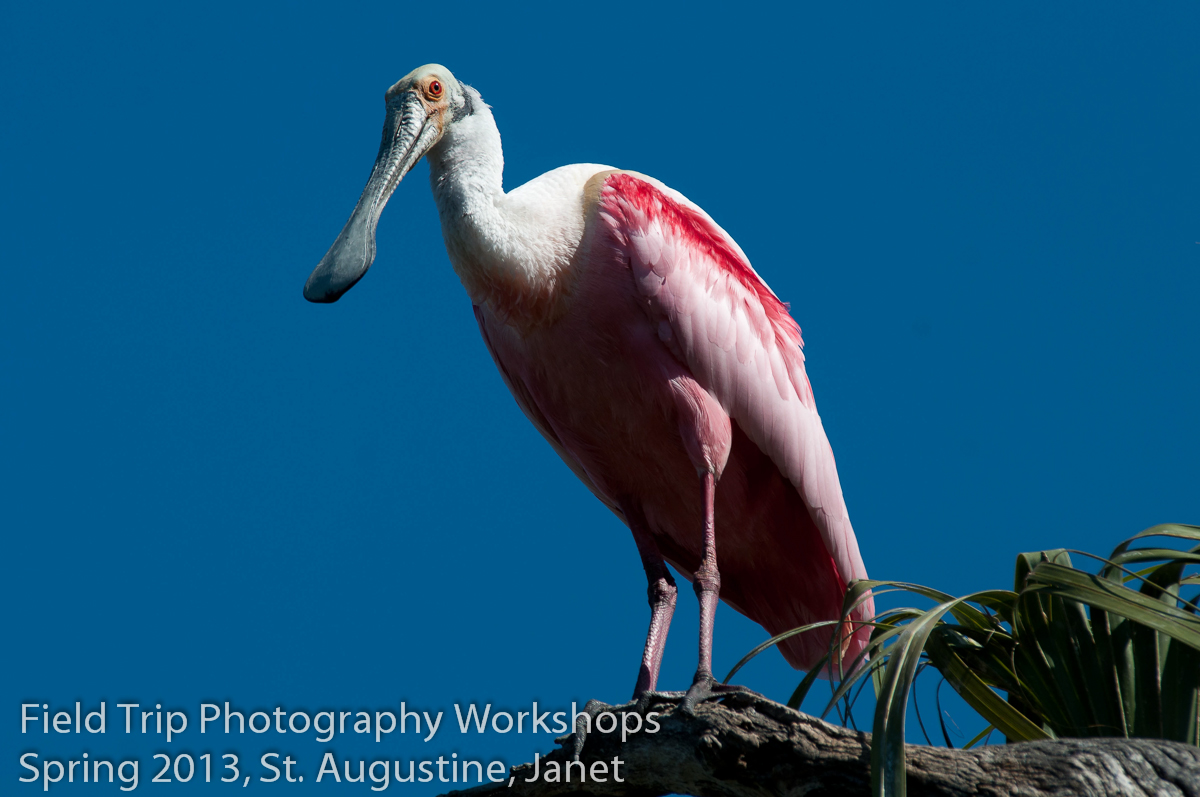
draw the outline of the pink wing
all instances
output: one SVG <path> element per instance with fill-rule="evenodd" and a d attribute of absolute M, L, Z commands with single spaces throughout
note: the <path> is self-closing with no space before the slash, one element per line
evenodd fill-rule
<path fill-rule="evenodd" d="M 840 487 L 834 457 L 822 425 L 805 369 L 800 329 L 783 304 L 755 272 L 736 243 L 700 209 L 666 186 L 624 172 L 609 175 L 601 191 L 599 212 L 625 250 L 638 291 L 646 300 L 646 309 L 659 334 L 750 439 L 765 453 L 800 495 L 843 583 L 867 577 Z M 870 598 L 856 611 L 856 619 L 870 618 L 875 612 Z M 865 642 L 867 633 L 860 633 L 848 653 L 852 656 Z"/>

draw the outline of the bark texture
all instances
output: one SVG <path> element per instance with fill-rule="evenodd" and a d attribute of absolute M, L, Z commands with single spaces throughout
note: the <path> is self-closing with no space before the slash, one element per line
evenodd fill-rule
<path fill-rule="evenodd" d="M 870 786 L 870 735 L 828 724 L 753 694 L 735 694 L 699 705 L 695 717 L 682 713 L 674 703 L 653 704 L 646 710 L 660 713 L 658 733 L 636 733 L 622 743 L 620 730 L 608 734 L 593 732 L 587 736 L 580 759 L 589 770 L 591 763 L 621 758 L 621 784 L 609 776 L 606 782 L 580 781 L 580 766 L 571 766 L 572 782 L 547 782 L 548 762 L 557 762 L 561 767 L 573 759 L 575 735 L 558 738 L 560 748 L 539 760 L 539 779 L 527 782 L 534 772 L 532 763 L 512 768 L 512 782 L 487 785 L 449 794 L 474 797 L 553 797 L 570 793 L 604 797 L 655 797 L 672 793 L 704 797 L 804 797 L 868 795 Z M 1138 795 L 1200 797 L 1200 749 L 1177 743 L 1142 739 L 1090 738 L 991 746 L 965 751 L 914 745 L 907 746 L 908 786 L 909 795 L 970 795 L 1036 797 L 1047 795 Z M 631 705 L 615 708 L 616 712 L 636 710 Z"/>

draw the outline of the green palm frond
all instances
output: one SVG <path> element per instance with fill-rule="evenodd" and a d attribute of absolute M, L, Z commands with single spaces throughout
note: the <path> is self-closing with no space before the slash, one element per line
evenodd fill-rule
<path fill-rule="evenodd" d="M 1199 543 L 1200 527 L 1172 524 L 1152 527 L 1122 543 L 1107 558 L 1061 549 L 1022 554 L 1017 557 L 1014 590 L 989 590 L 958 598 L 920 585 L 890 581 L 863 581 L 851 583 L 829 654 L 803 679 L 787 704 L 797 708 L 829 660 L 853 608 L 871 592 L 876 596 L 894 591 L 912 593 L 936 602 L 932 609 L 897 608 L 873 617 L 870 643 L 856 661 L 842 664 L 847 669 L 834 691 L 825 715 L 863 678 L 871 677 L 877 696 L 872 751 L 873 793 L 879 797 L 902 797 L 905 793 L 904 744 L 908 696 L 923 662 L 936 668 L 964 700 L 990 724 L 968 746 L 976 744 L 995 728 L 1011 742 L 1070 736 L 1114 736 L 1159 738 L 1200 746 L 1200 612 L 1196 595 L 1186 599 L 1181 590 L 1200 584 L 1200 575 L 1184 571 L 1200 563 L 1200 543 L 1184 550 L 1131 546 L 1153 536 Z M 730 677 L 755 656 L 789 636 L 835 623 L 826 621 L 782 634 L 763 643 L 739 662 Z M 1101 561 L 1098 575 L 1078 569 L 1071 563 L 1071 552 Z"/>

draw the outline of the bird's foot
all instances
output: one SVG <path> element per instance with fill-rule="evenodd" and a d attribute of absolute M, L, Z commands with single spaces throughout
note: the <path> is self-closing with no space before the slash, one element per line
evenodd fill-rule
<path fill-rule="evenodd" d="M 683 697 L 680 706 L 681 710 L 690 715 L 695 715 L 695 707 L 700 703 L 710 699 L 718 698 L 735 693 L 745 693 L 756 694 L 745 687 L 717 682 L 711 674 L 697 673 L 692 685 Z"/>
<path fill-rule="evenodd" d="M 590 699 L 582 711 L 575 718 L 573 754 L 573 760 L 578 761 L 585 745 L 586 739 L 600 714 L 606 711 L 610 711 L 616 707 L 594 699 Z"/>
<path fill-rule="evenodd" d="M 745 687 L 717 682 L 711 675 L 704 676 L 697 674 L 692 686 L 686 691 L 648 691 L 641 694 L 635 694 L 632 706 L 638 713 L 645 715 L 653 704 L 661 702 L 678 704 L 684 712 L 694 715 L 695 706 L 704 701 L 711 699 L 718 699 L 731 694 L 745 694 L 760 698 L 764 696 Z"/>
<path fill-rule="evenodd" d="M 645 716 L 653 704 L 660 702 L 679 703 L 687 693 L 683 691 L 645 691 L 640 694 L 635 693 L 631 705 L 634 711 Z"/>
<path fill-rule="evenodd" d="M 573 759 L 578 761 L 583 751 L 587 739 L 594 728 L 601 733 L 612 732 L 620 728 L 636 732 L 633 728 L 626 726 L 625 714 L 636 714 L 644 718 L 655 708 L 663 714 L 663 704 L 679 706 L 681 710 L 691 715 L 695 715 L 695 706 L 703 701 L 722 698 L 734 694 L 746 695 L 751 698 L 766 701 L 765 697 L 745 687 L 716 682 L 711 675 L 705 677 L 698 676 L 688 691 L 647 691 L 635 695 L 631 702 L 621 705 L 612 705 L 593 699 L 588 701 L 583 710 L 576 716 L 573 738 Z M 612 729 L 598 726 L 598 720 L 605 712 L 612 715 Z M 562 737 L 559 742 L 565 742 L 568 737 Z"/>
<path fill-rule="evenodd" d="M 677 704 L 684 699 L 686 693 L 681 691 L 670 692 L 646 691 L 634 697 L 631 702 L 620 705 L 610 705 L 594 699 L 588 701 L 583 710 L 576 716 L 573 738 L 573 758 L 577 761 L 582 753 L 587 739 L 593 728 L 600 733 L 616 732 L 618 728 L 625 732 L 638 732 L 644 726 L 643 722 L 652 707 L 660 703 Z M 606 713 L 611 714 L 613 718 L 610 729 L 598 725 L 600 716 Z M 635 714 L 643 719 L 634 727 L 627 725 L 626 715 Z"/>

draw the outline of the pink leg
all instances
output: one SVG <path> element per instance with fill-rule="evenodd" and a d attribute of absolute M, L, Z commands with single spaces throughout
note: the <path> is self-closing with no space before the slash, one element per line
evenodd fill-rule
<path fill-rule="evenodd" d="M 637 699 L 647 693 L 655 690 L 668 631 L 676 603 L 677 589 L 674 581 L 640 511 L 634 507 L 622 506 L 635 540 L 648 579 L 648 596 L 651 609 L 651 619 L 633 698 Z"/>
<path fill-rule="evenodd" d="M 704 555 L 699 569 L 694 575 L 694 589 L 698 597 L 700 614 L 699 651 L 699 661 L 694 683 L 706 680 L 711 685 L 712 677 L 711 663 L 714 621 L 721 583 L 716 558 L 714 509 L 715 491 L 715 476 L 710 471 L 703 475 L 704 507 Z"/>
<path fill-rule="evenodd" d="M 699 642 L 699 662 L 693 682 L 682 702 L 681 709 L 688 713 L 693 713 L 696 705 L 703 700 L 723 694 L 748 691 L 742 687 L 716 683 L 712 673 L 713 629 L 721 582 L 716 555 L 714 509 L 716 477 L 712 472 L 706 472 L 703 476 L 704 506 L 704 553 L 700 567 L 694 575 L 693 585 L 699 601 L 700 617 Z"/>

